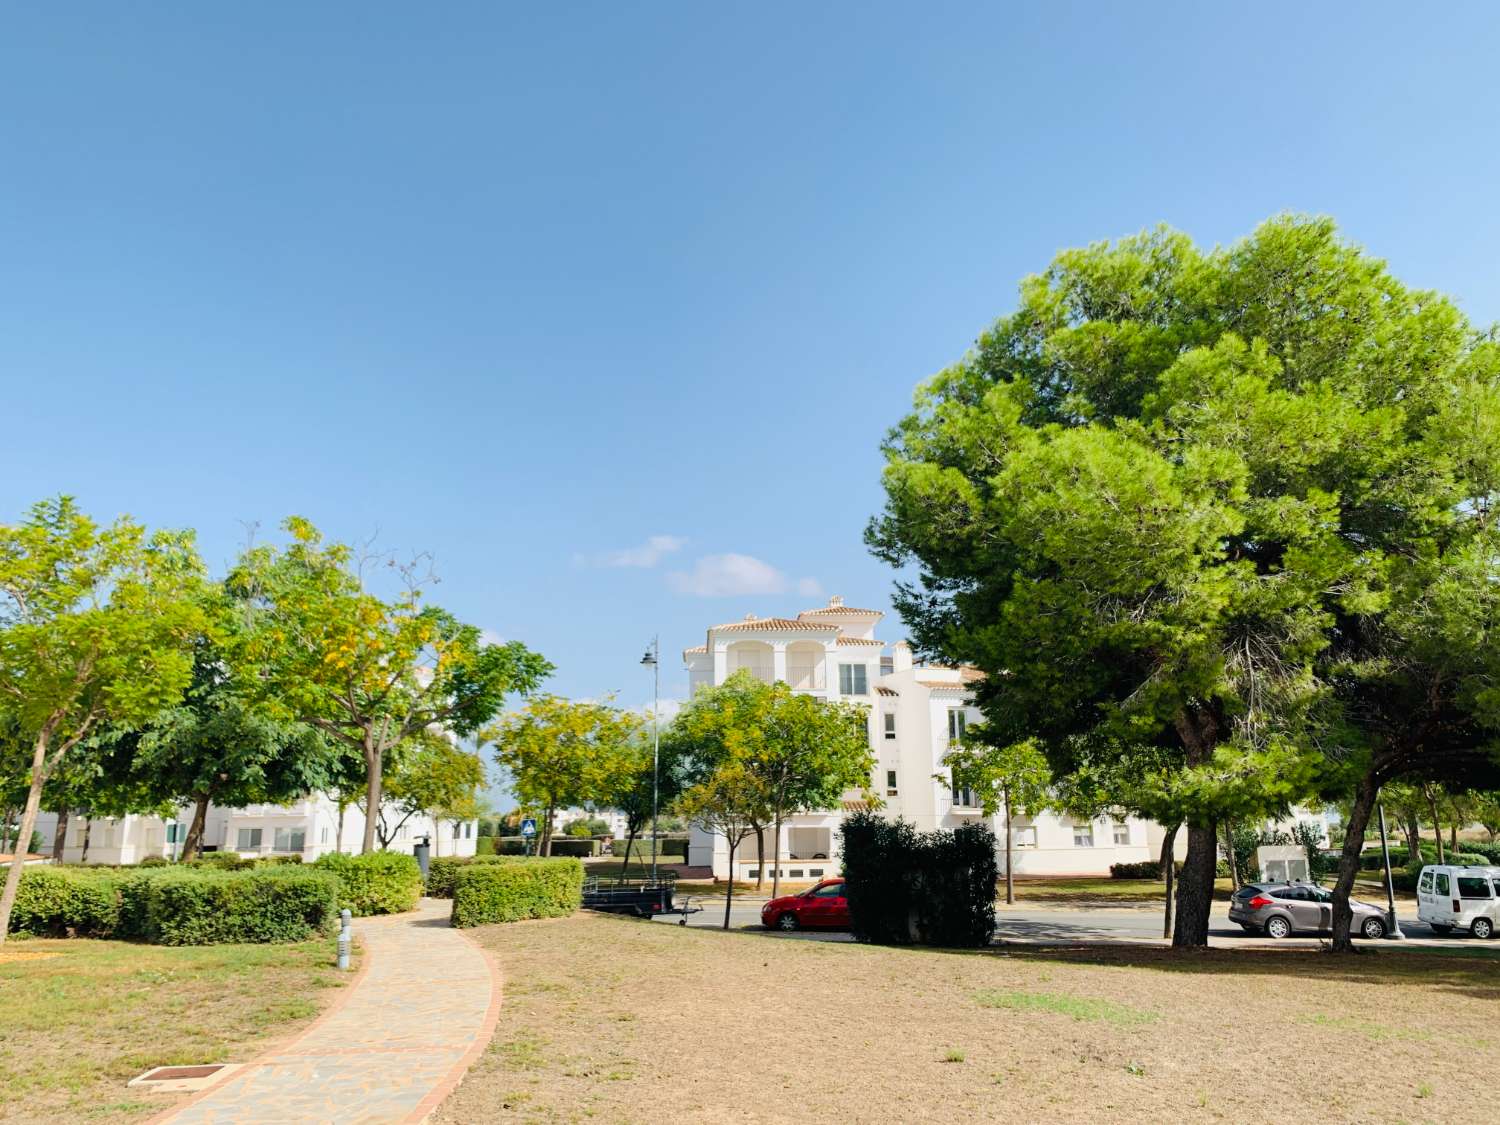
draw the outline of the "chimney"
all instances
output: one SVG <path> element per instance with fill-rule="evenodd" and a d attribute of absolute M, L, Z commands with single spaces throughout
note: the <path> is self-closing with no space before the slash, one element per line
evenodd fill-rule
<path fill-rule="evenodd" d="M 911 670 L 913 664 L 911 646 L 905 640 L 895 642 L 892 647 L 893 657 L 893 672 L 898 673 Z"/>
<path fill-rule="evenodd" d="M 844 604 L 844 600 L 842 596 L 834 595 L 829 598 L 828 608 L 841 608 Z"/>

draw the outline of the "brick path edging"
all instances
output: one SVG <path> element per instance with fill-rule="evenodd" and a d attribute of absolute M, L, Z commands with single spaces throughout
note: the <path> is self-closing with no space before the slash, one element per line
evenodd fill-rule
<path fill-rule="evenodd" d="M 489 971 L 491 982 L 491 997 L 484 1021 L 474 1042 L 433 1090 L 428 1093 L 406 1120 L 411 1125 L 425 1121 L 462 1082 L 471 1066 L 489 1047 L 498 1023 L 503 993 L 503 977 L 494 953 L 459 927 L 456 931 L 481 954 Z"/>

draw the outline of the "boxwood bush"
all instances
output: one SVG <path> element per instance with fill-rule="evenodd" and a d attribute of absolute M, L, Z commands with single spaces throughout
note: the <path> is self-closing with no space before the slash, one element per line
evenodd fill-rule
<path fill-rule="evenodd" d="M 1115 863 L 1111 865 L 1109 870 L 1111 879 L 1161 879 L 1162 871 L 1160 863 L 1156 861 L 1142 861 L 1138 862 Z"/>
<path fill-rule="evenodd" d="M 993 833 L 983 824 L 966 824 L 952 831 L 918 832 L 908 821 L 890 821 L 868 812 L 848 817 L 842 825 L 842 860 L 852 931 L 856 940 L 888 944 L 924 944 L 952 947 L 988 945 L 995 926 L 995 897 L 998 874 Z"/>
<path fill-rule="evenodd" d="M 575 858 L 555 857 L 504 863 L 476 863 L 459 867 L 454 880 L 452 924 L 458 927 L 569 915 L 580 907 L 583 878 L 583 864 Z"/>
<path fill-rule="evenodd" d="M 426 892 L 429 897 L 452 899 L 454 884 L 459 872 L 470 865 L 477 864 L 509 863 L 522 861 L 523 857 L 504 855 L 477 855 L 473 857 L 437 857 L 430 860 L 426 885 Z"/>
<path fill-rule="evenodd" d="M 322 855 L 309 867 L 334 875 L 339 882 L 339 905 L 357 916 L 404 912 L 414 909 L 422 894 L 423 884 L 419 866 L 414 856 L 391 852 L 374 852 L 356 855 L 335 852 Z"/>
<path fill-rule="evenodd" d="M 111 937 L 119 928 L 121 874 L 113 869 L 90 871 L 86 869 L 54 867 L 31 867 L 23 871 L 10 921 L 11 932 L 58 937 Z"/>

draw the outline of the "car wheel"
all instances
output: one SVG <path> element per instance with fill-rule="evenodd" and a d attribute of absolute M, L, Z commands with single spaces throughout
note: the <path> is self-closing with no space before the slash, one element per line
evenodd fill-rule
<path fill-rule="evenodd" d="M 1288 919 L 1278 916 L 1274 916 L 1265 923 L 1265 932 L 1267 936 L 1276 939 L 1283 939 L 1289 937 L 1293 931 Z"/>
<path fill-rule="evenodd" d="M 1379 939 L 1384 937 L 1386 928 L 1384 922 L 1376 917 L 1369 917 L 1361 924 L 1361 932 L 1364 937 L 1371 940 Z"/>
<path fill-rule="evenodd" d="M 777 928 L 784 932 L 792 932 L 800 929 L 800 923 L 796 915 L 791 912 L 785 912 L 779 918 L 777 922 Z"/>
<path fill-rule="evenodd" d="M 1472 936 L 1479 939 L 1488 939 L 1492 936 L 1494 927 L 1492 922 L 1486 918 L 1478 918 L 1470 926 Z"/>
<path fill-rule="evenodd" d="M 1433 932 L 1439 936 L 1446 936 L 1452 932 L 1452 925 L 1433 923 L 1428 923 Z"/>

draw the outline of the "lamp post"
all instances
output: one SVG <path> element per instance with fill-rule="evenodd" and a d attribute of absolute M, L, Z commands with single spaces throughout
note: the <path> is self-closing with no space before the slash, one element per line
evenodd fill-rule
<path fill-rule="evenodd" d="M 1388 902 L 1387 925 L 1386 937 L 1390 939 L 1401 940 L 1405 937 L 1400 928 L 1395 911 L 1393 882 L 1387 838 L 1386 824 L 1382 802 L 1378 807 L 1380 832 Z"/>
<path fill-rule="evenodd" d="M 659 636 L 653 638 L 640 662 L 644 666 L 652 667 L 653 674 L 653 794 L 651 839 L 652 843 L 652 858 L 651 877 L 654 884 L 657 879 L 657 856 L 659 843 L 657 829 L 658 807 L 658 779 L 660 734 L 659 725 Z"/>

